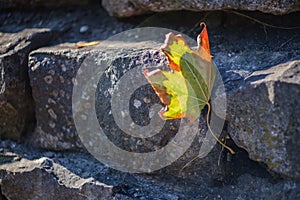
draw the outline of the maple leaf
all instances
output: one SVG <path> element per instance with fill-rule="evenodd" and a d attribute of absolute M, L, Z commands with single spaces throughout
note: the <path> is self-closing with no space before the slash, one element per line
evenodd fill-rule
<path fill-rule="evenodd" d="M 159 69 L 150 72 L 147 70 L 143 72 L 148 81 L 150 83 L 162 102 L 166 107 L 161 110 L 158 114 L 164 119 L 187 118 L 192 123 L 198 118 L 203 108 L 209 101 L 212 88 L 216 75 L 216 67 L 212 60 L 210 53 L 208 36 L 205 24 L 203 23 L 204 27 L 197 39 L 198 46 L 197 49 L 193 50 L 189 47 L 184 39 L 181 35 L 175 35 L 172 33 L 167 34 L 166 37 L 165 43 L 161 49 L 168 58 L 170 69 L 174 71 L 163 71 Z"/>
<path fill-rule="evenodd" d="M 207 124 L 210 131 L 215 138 L 222 146 L 226 148 L 232 153 L 235 152 L 221 142 L 213 133 L 209 124 L 210 103 L 209 102 L 217 71 L 217 67 L 214 63 L 210 54 L 210 48 L 208 35 L 205 23 L 200 24 L 203 28 L 197 39 L 197 48 L 193 50 L 193 49 L 189 47 L 184 39 L 181 35 L 175 35 L 172 33 L 167 34 L 165 42 L 161 49 L 167 57 L 171 71 L 166 71 L 158 69 L 150 72 L 146 69 L 144 72 L 145 77 L 151 85 L 161 101 L 165 106 L 159 113 L 162 119 L 166 120 L 180 118 L 187 118 L 191 123 L 195 122 L 200 115 L 203 108 L 207 105 L 208 109 L 207 118 Z"/>

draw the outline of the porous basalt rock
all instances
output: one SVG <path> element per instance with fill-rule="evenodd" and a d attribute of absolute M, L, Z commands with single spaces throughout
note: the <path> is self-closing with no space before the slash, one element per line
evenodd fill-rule
<path fill-rule="evenodd" d="M 150 2 L 146 0 L 127 0 L 123 1 L 111 0 L 103 0 L 102 3 L 103 7 L 113 16 L 122 17 L 126 17 L 143 14 L 151 12 L 162 12 L 178 10 L 202 11 L 221 10 L 226 10 L 230 9 L 239 10 L 255 11 L 256 10 L 261 11 L 266 13 L 279 14 L 286 14 L 291 12 L 295 12 L 300 10 L 300 6 L 299 1 L 295 0 L 259 0 L 253 1 L 249 0 L 243 1 L 229 1 L 209 0 L 205 1 L 197 0 L 188 1 L 166 0 L 156 0 Z"/>
<path fill-rule="evenodd" d="M 92 178 L 83 178 L 73 173 L 64 167 L 56 163 L 49 158 L 43 157 L 33 160 L 29 160 L 25 158 L 19 158 L 15 155 L 6 156 L 6 159 L 10 157 L 15 160 L 11 162 L 2 163 L 0 167 L 1 191 L 4 196 L 9 199 L 50 199 L 102 199 L 104 200 L 113 198 L 112 186 L 107 185 L 95 180 Z"/>
<path fill-rule="evenodd" d="M 300 60 L 281 64 L 262 71 L 256 71 L 246 78 L 246 84 L 236 93 L 229 98 L 229 115 L 230 120 L 229 127 L 229 131 L 237 145 L 246 149 L 249 153 L 250 158 L 266 163 L 271 170 L 294 179 L 300 179 L 300 161 L 298 149 L 300 134 L 300 128 L 299 130 L 300 121 L 299 117 L 300 113 Z"/>
<path fill-rule="evenodd" d="M 31 126 L 34 121 L 34 110 L 33 101 L 29 84 L 29 80 L 27 71 L 28 65 L 28 54 L 33 50 L 49 43 L 55 36 L 57 33 L 49 29 L 26 29 L 17 33 L 0 33 L 0 111 L 0 138 L 8 138 L 17 140 L 20 139 L 22 133 L 27 131 L 26 130 Z"/>

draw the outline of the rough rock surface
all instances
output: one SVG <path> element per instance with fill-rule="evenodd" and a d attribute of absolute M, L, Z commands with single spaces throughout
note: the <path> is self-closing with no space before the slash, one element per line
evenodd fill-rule
<path fill-rule="evenodd" d="M 80 55 L 76 49 L 70 55 L 70 51 L 67 47 L 64 50 L 46 55 L 46 52 L 38 53 L 39 51 L 43 51 L 43 48 L 37 51 L 33 51 L 30 55 L 29 62 L 29 71 L 30 83 L 35 104 L 35 114 L 37 122 L 34 134 L 32 136 L 29 140 L 34 144 L 40 147 L 48 149 L 58 150 L 75 149 L 82 146 L 80 144 L 77 136 L 72 118 L 72 91 L 73 87 L 72 78 L 74 78 L 82 60 L 87 52 Z M 53 58 L 57 55 L 63 59 L 59 60 Z"/>
<path fill-rule="evenodd" d="M 113 16 L 122 17 L 126 17 L 143 14 L 151 12 L 162 12 L 178 10 L 204 11 L 213 10 L 226 10 L 231 9 L 252 11 L 256 10 L 268 13 L 277 14 L 286 14 L 291 12 L 300 11 L 300 5 L 299 1 L 295 0 L 261 0 L 253 1 L 249 0 L 243 1 L 228 1 L 210 0 L 206 1 L 196 0 L 188 1 L 166 0 L 156 0 L 151 2 L 144 0 L 127 0 L 123 1 L 111 0 L 102 0 L 102 4 L 105 9 Z"/>
<path fill-rule="evenodd" d="M 27 70 L 28 62 L 28 53 L 33 50 L 49 43 L 56 34 L 49 29 L 26 29 L 17 33 L 0 33 L 0 111 L 0 137 L 15 139 L 19 139 L 22 132 L 26 131 L 28 127 L 34 120 L 34 108 L 29 83 Z"/>
<path fill-rule="evenodd" d="M 4 199 L 67 199 L 116 199 L 120 200 L 131 199 L 189 199 L 193 200 L 204 199 L 250 199 L 254 197 L 258 199 L 265 199 L 269 198 L 274 199 L 298 199 L 300 196 L 300 184 L 291 181 L 273 180 L 265 176 L 265 173 L 255 173 L 255 166 L 248 169 L 238 176 L 228 175 L 229 183 L 223 184 L 218 183 L 196 182 L 192 178 L 193 174 L 186 178 L 178 177 L 177 173 L 166 174 L 162 171 L 149 174 L 133 174 L 116 171 L 109 168 L 100 163 L 88 154 L 65 152 L 51 152 L 53 151 L 39 152 L 35 151 L 25 146 L 8 141 L 1 141 L 0 146 L 1 157 L 0 162 L 0 177 L 2 181 L 0 183 L 1 192 Z M 236 162 L 232 167 L 236 169 L 238 165 Z"/>
<path fill-rule="evenodd" d="M 140 70 L 140 76 L 146 65 L 153 65 L 157 67 L 166 64 L 166 60 L 158 50 L 159 44 L 151 42 L 144 42 L 128 44 L 121 49 L 117 47 L 122 43 L 114 42 L 109 42 L 100 48 L 95 48 L 77 49 L 72 45 L 68 44 L 46 48 L 42 48 L 32 52 L 29 57 L 29 73 L 34 101 L 37 124 L 34 132 L 28 136 L 27 141 L 35 146 L 46 149 L 53 150 L 82 150 L 83 146 L 79 138 L 74 124 L 74 120 L 72 114 L 72 95 L 76 74 L 87 55 L 97 54 L 97 59 L 101 58 L 113 60 L 111 65 L 106 68 L 104 75 L 100 78 L 96 95 L 97 100 L 95 105 L 99 122 L 107 137 L 117 146 L 128 151 L 143 152 L 153 151 L 166 145 L 173 136 L 177 133 L 180 121 L 168 122 L 159 134 L 146 139 L 135 138 L 128 134 L 131 132 L 122 131 L 118 124 L 116 124 L 116 116 L 112 116 L 111 111 L 112 104 L 111 103 L 112 93 L 110 92 L 114 87 L 118 79 L 131 69 L 138 67 L 142 67 Z M 133 93 L 130 101 L 133 121 L 138 124 L 147 124 L 149 121 L 149 109 L 154 103 L 158 103 L 159 101 L 149 85 L 141 87 Z M 217 145 L 210 154 L 206 158 L 199 160 L 197 165 L 192 165 L 187 168 L 186 175 L 193 173 L 201 183 L 203 180 L 210 181 L 217 179 L 223 180 L 226 175 L 222 174 L 222 169 L 218 166 L 217 161 L 220 154 L 220 149 Z M 202 118 L 200 130 L 195 140 L 200 142 L 194 142 L 191 149 L 176 163 L 166 170 L 166 174 L 174 171 L 178 172 L 186 162 L 198 154 L 200 145 L 205 135 L 205 120 Z M 98 146 L 96 135 L 88 138 L 90 142 L 95 141 Z M 137 106 L 137 101 L 144 106 Z M 182 128 L 183 132 L 187 132 Z"/>
<path fill-rule="evenodd" d="M 42 10 L 33 12 L 9 11 L 4 11 L 0 13 L 0 19 L 1 23 L 0 28 L 0 55 L 1 53 L 0 75 L 0 135 L 7 136 L 14 139 L 19 139 L 20 133 L 24 130 L 24 120 L 29 117 L 33 121 L 33 106 L 31 92 L 29 88 L 28 69 L 28 54 L 35 49 L 45 45 L 63 42 L 72 42 L 84 40 L 106 39 L 110 34 L 119 32 L 133 26 L 128 23 L 120 23 L 115 19 L 108 16 L 100 6 L 96 7 L 80 7 L 80 9 L 71 9 L 49 10 L 49 13 Z M 80 32 L 80 28 L 83 26 L 93 27 L 83 33 Z M 83 19 L 80 23 L 76 23 L 79 19 Z M 30 111 L 32 114 L 26 112 Z"/>
<path fill-rule="evenodd" d="M 96 1 L 98 0 L 64 0 L 60 1 L 56 0 L 43 1 L 37 0 L 29 0 L 25 1 L 19 0 L 0 0 L 0 10 L 11 9 L 21 9 L 30 10 L 38 8 L 54 8 L 66 6 L 80 6 L 88 4 L 93 2 L 94 3 L 98 2 Z"/>
<path fill-rule="evenodd" d="M 136 55 L 127 55 L 128 51 L 124 50 L 119 52 L 118 48 L 114 48 L 98 49 L 91 53 L 91 48 L 87 49 L 77 49 L 74 44 L 68 44 L 57 47 L 44 48 L 31 52 L 29 59 L 29 73 L 33 96 L 35 101 L 37 125 L 35 132 L 30 140 L 32 142 L 38 146 L 43 148 L 57 150 L 75 149 L 82 148 L 75 129 L 72 113 L 72 91 L 76 75 L 79 68 L 87 54 L 93 54 L 93 53 L 109 55 L 117 55 L 115 59 L 120 58 L 119 66 L 123 60 L 126 59 L 128 64 Z M 108 114 L 109 110 L 104 107 L 103 113 Z M 140 49 L 139 53 L 143 53 L 143 49 Z M 108 124 L 112 122 L 106 121 L 104 122 Z M 104 99 L 99 102 L 103 103 Z"/>
<path fill-rule="evenodd" d="M 249 153 L 250 158 L 266 163 L 271 170 L 298 180 L 300 179 L 300 161 L 298 148 L 300 139 L 300 120 L 298 116 L 300 116 L 300 60 L 285 63 L 270 68 L 266 70 L 256 71 L 246 78 L 246 84 L 235 94 L 229 97 L 229 109 L 230 121 L 228 130 L 236 143 L 238 145 L 246 149 Z"/>
<path fill-rule="evenodd" d="M 98 85 L 96 107 L 101 128 L 105 129 L 105 134 L 118 146 L 130 151 L 152 151 L 155 146 L 164 146 L 173 136 L 176 131 L 161 134 L 149 141 L 135 139 L 123 133 L 117 125 L 111 114 L 111 91 L 118 79 L 122 77 L 126 71 L 137 66 L 144 67 L 151 65 L 159 66 L 165 63 L 165 57 L 157 50 L 159 45 L 152 43 L 124 43 L 115 41 L 112 45 L 103 46 L 99 49 L 90 48 L 78 49 L 72 44 L 68 44 L 38 49 L 30 54 L 29 72 L 33 94 L 36 104 L 37 129 L 27 140 L 36 146 L 54 150 L 64 150 L 68 149 L 77 150 L 83 148 L 77 136 L 72 116 L 71 107 L 72 101 L 71 97 L 75 74 L 86 56 L 92 54 L 97 54 L 104 58 L 112 61 L 112 65 L 105 70 L 106 77 L 101 78 Z M 246 32 L 237 30 L 235 35 L 229 34 L 232 30 L 224 30 L 211 35 L 211 41 L 217 40 L 219 45 L 214 45 L 212 49 L 215 61 L 222 75 L 230 102 L 235 102 L 241 98 L 236 94 L 245 87 L 245 78 L 256 71 L 272 67 L 278 64 L 293 60 L 299 59 L 299 52 L 295 49 L 298 43 L 292 43 L 286 48 L 280 44 L 285 44 L 284 33 L 276 45 L 271 41 L 265 44 L 265 38 L 261 39 L 257 29 L 254 35 L 252 31 L 253 26 L 249 26 Z M 150 106 L 158 101 L 150 88 L 145 87 L 133 95 L 131 103 L 133 113 L 132 118 L 138 124 L 147 124 L 150 119 L 146 117 Z M 197 160 L 203 171 L 203 175 L 207 181 L 211 171 L 217 177 L 221 172 L 214 163 L 204 171 L 203 165 L 216 160 L 218 156 L 218 149 L 216 149 L 207 160 Z M 190 159 L 198 153 L 197 144 L 193 148 L 169 170 L 178 170 L 183 166 L 182 162 Z M 284 170 L 273 170 L 285 176 L 293 177 L 294 174 L 284 163 L 280 168 Z M 227 118 L 230 128 L 234 122 L 230 118 L 238 113 L 233 109 L 229 109 Z M 232 41 L 236 41 L 240 37 L 248 37 L 243 43 L 233 47 Z M 283 154 L 287 153 L 285 147 L 276 149 Z M 274 38 L 274 33 L 268 32 L 268 38 Z M 150 95 L 150 100 L 144 101 L 145 96 Z M 189 173 L 198 167 L 191 167 Z M 248 124 L 251 129 L 256 124 Z M 272 127 L 272 121 L 266 125 Z M 293 152 L 288 152 L 289 156 L 293 156 Z M 252 51 L 254 44 L 256 51 Z M 288 138 L 283 137 L 285 143 Z M 139 111 L 138 107 L 145 108 Z M 237 50 L 242 45 L 243 49 Z M 242 147 L 246 146 L 239 143 Z"/>
<path fill-rule="evenodd" d="M 56 163 L 51 159 L 44 157 L 36 158 L 38 159 L 29 160 L 25 158 L 19 157 L 19 155 L 6 153 L 1 159 L 0 174 L 2 195 L 9 199 L 51 199 L 102 199 L 104 200 L 113 198 L 112 195 L 113 194 L 112 187 L 95 180 L 92 178 L 83 178 L 75 174 L 64 167 Z"/>
<path fill-rule="evenodd" d="M 84 192 L 83 200 L 91 196 L 95 197 L 99 195 L 98 189 L 104 191 L 108 198 L 123 199 L 269 199 L 300 199 L 300 184 L 285 178 L 296 175 L 285 166 L 281 164 L 283 171 L 274 170 L 286 179 L 278 179 L 258 163 L 249 159 L 247 152 L 235 146 L 232 140 L 226 140 L 227 144 L 236 150 L 236 154 L 231 156 L 217 145 L 204 159 L 197 159 L 180 173 L 181 167 L 198 153 L 205 127 L 205 121 L 201 116 L 200 129 L 190 149 L 178 160 L 166 168 L 148 174 L 134 174 L 117 171 L 107 167 L 85 152 L 71 152 L 67 150 L 82 150 L 82 146 L 75 131 L 72 117 L 70 99 L 76 71 L 86 56 L 96 53 L 113 61 L 99 82 L 96 96 L 98 100 L 95 105 L 99 122 L 109 140 L 123 149 L 130 151 L 145 152 L 167 144 L 176 132 L 177 121 L 165 128 L 170 131 L 160 134 L 151 141 L 137 140 L 122 133 L 111 116 L 110 98 L 116 81 L 123 77 L 130 67 L 139 66 L 149 67 L 149 63 L 163 64 L 166 60 L 152 43 L 120 43 L 120 40 L 115 40 L 115 47 L 95 50 L 91 47 L 76 49 L 74 42 L 80 41 L 103 40 L 112 35 L 136 26 L 159 26 L 171 28 L 196 38 L 200 30 L 192 27 L 204 16 L 209 31 L 212 53 L 223 78 L 229 98 L 235 99 L 244 88 L 251 88 L 247 84 L 258 79 L 264 80 L 262 76 L 255 76 L 259 79 L 246 78 L 257 71 L 268 69 L 280 64 L 299 59 L 299 29 L 291 29 L 271 28 L 267 25 L 261 25 L 247 18 L 237 17 L 234 13 L 222 12 L 196 13 L 186 12 L 161 13 L 150 17 L 143 21 L 148 16 L 120 21 L 110 17 L 99 7 L 81 7 L 58 10 L 29 12 L 0 12 L 1 32 L 19 32 L 27 27 L 63 29 L 67 32 L 48 47 L 36 50 L 30 54 L 29 71 L 36 101 L 37 125 L 47 131 L 24 134 L 27 144 L 45 148 L 33 150 L 21 144 L 0 140 L 0 179 L 6 181 L 4 186 L 0 180 L 0 187 L 3 199 L 14 199 L 16 191 L 47 196 L 52 195 L 41 186 L 43 179 L 57 189 L 57 197 L 61 197 L 61 191 L 73 195 L 77 192 L 76 200 Z M 147 125 L 150 113 L 154 116 L 155 112 L 149 112 L 149 107 L 155 103 L 159 102 L 151 88 L 145 86 L 136 91 L 129 102 L 131 107 L 130 116 L 136 124 Z M 296 27 L 299 17 L 299 12 L 283 16 L 266 15 L 259 12 L 245 12 L 243 13 L 274 25 Z M 233 122 L 234 110 L 230 109 L 227 117 L 228 121 L 223 131 L 227 134 L 235 128 Z M 248 150 L 251 145 L 241 140 L 238 144 Z M 285 154 L 286 149 L 281 147 L 275 150 L 280 155 Z M 289 165 L 298 166 L 295 157 L 289 160 Z M 297 149 L 287 153 L 292 157 L 296 155 Z M 73 185 L 81 181 L 84 183 L 81 188 Z M 89 109 L 91 105 L 83 104 L 81 108 Z M 22 172 L 21 164 L 25 165 L 26 172 Z M 24 189 L 26 185 L 35 187 L 28 190 Z M 56 45 L 64 42 L 72 42 L 72 44 Z M 14 191 L 5 185 L 11 186 L 15 184 Z M 160 35 L 161 43 L 164 39 L 164 35 Z M 27 166 L 34 166 L 31 171 Z M 135 34 L 130 37 L 138 39 Z M 10 173 L 17 168 L 16 173 Z M 235 134 L 237 142 L 239 137 Z M 32 178 L 37 182 L 32 183 Z M 61 175 L 60 171 L 67 176 Z"/>

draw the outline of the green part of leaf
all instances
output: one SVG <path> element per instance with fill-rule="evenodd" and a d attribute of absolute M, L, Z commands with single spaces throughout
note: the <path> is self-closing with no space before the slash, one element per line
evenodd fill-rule
<path fill-rule="evenodd" d="M 182 74 L 182 72 L 172 71 L 166 71 L 156 70 L 152 72 L 145 75 L 148 79 L 148 80 L 156 89 L 156 91 L 160 91 L 160 94 L 164 93 L 165 98 L 163 103 L 168 104 L 167 109 L 162 109 L 159 113 L 162 118 L 168 120 L 166 119 L 183 118 L 187 118 L 192 121 L 198 118 L 200 113 L 198 105 L 198 98 L 193 90 L 191 86 L 186 80 Z M 202 109 L 204 107 L 203 103 Z"/>

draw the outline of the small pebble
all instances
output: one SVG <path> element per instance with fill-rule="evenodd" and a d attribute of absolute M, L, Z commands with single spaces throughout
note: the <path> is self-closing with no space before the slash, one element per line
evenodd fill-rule
<path fill-rule="evenodd" d="M 80 29 L 80 33 L 84 33 L 88 31 L 89 27 L 87 26 L 82 26 Z"/>

